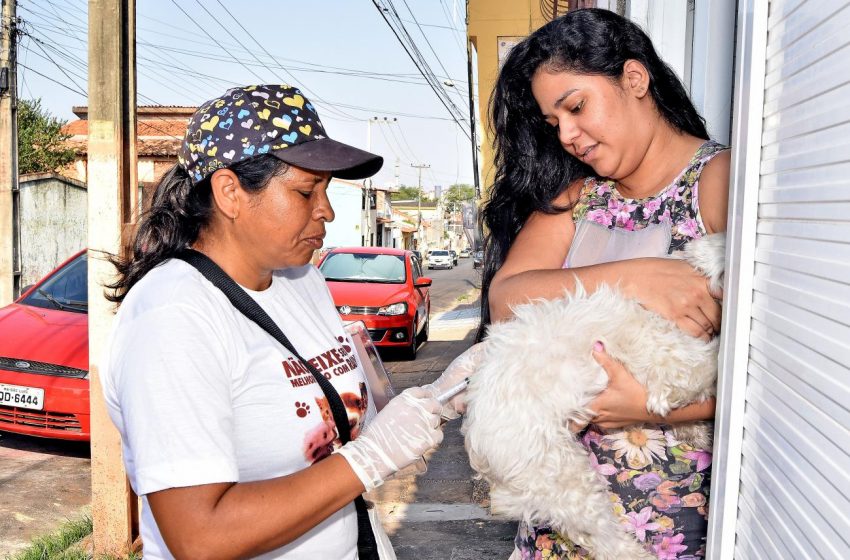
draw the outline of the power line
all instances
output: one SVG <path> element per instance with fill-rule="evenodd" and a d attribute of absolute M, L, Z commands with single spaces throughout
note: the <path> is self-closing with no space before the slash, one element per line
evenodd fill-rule
<path fill-rule="evenodd" d="M 65 69 L 53 60 L 44 48 L 39 40 L 35 40 L 35 44 L 53 64 L 80 90 L 84 90 L 85 88 L 79 85 L 65 70 Z"/>
<path fill-rule="evenodd" d="M 326 101 L 326 103 L 356 111 L 372 113 L 378 112 L 405 117 L 429 120 L 452 120 L 448 118 L 402 112 L 388 111 L 382 108 L 366 107 L 353 105 L 331 101 Z M 65 59 L 79 68 L 84 72 L 87 72 L 87 64 L 69 53 L 52 45 L 47 41 L 42 40 L 41 44 L 52 51 L 56 55 Z M 205 74 L 192 70 L 176 67 L 164 63 L 158 65 L 180 74 L 202 76 L 232 85 L 236 85 L 228 80 L 215 76 Z M 184 90 L 177 90 L 161 80 L 153 80 L 184 97 L 193 97 L 193 94 Z M 41 40 L 30 31 L 27 35 L 33 39 Z M 139 55 L 138 60 L 156 62 Z M 140 72 L 145 75 L 145 70 L 140 66 Z M 355 117 L 348 120 L 363 120 Z M 72 51 L 73 47 L 64 46 Z"/>
<path fill-rule="evenodd" d="M 219 0 L 216 1 L 250 38 L 289 75 L 297 82 L 298 81 L 295 76 L 276 60 L 265 48 L 241 23 Z M 353 119 L 357 119 L 358 118 L 338 110 L 323 99 L 306 88 L 303 88 L 310 96 L 324 104 L 333 112 L 339 115 Z"/>
<path fill-rule="evenodd" d="M 454 121 L 471 140 L 469 133 L 464 129 L 456 114 L 450 107 L 454 105 L 442 89 L 442 88 L 434 84 L 433 73 L 419 52 L 419 59 L 411 53 L 411 49 L 416 49 L 415 44 L 407 33 L 402 23 L 397 20 L 397 24 L 405 35 L 407 36 L 411 43 L 410 47 L 403 41 L 395 27 L 388 18 L 389 9 L 379 4 L 379 0 L 372 0 L 384 20 L 390 28 L 397 39 L 422 75 L 425 77 L 432 89 L 451 116 Z M 399 16 L 393 7 L 393 12 L 396 18 Z"/>
<path fill-rule="evenodd" d="M 414 22 L 422 35 L 440 67 L 448 77 L 449 74 L 433 47 L 427 35 L 413 13 L 407 1 L 408 0 L 402 0 L 402 1 L 413 19 Z M 459 96 L 460 94 L 456 89 L 452 88 Z M 461 95 L 461 102 L 465 101 Z"/>
<path fill-rule="evenodd" d="M 58 9 L 54 3 L 50 0 L 45 0 L 50 6 L 52 10 L 57 16 L 61 20 L 63 19 L 59 13 Z M 83 26 L 87 26 L 88 22 L 81 19 L 78 16 L 71 14 L 75 19 L 83 24 Z M 69 2 L 69 5 L 73 5 L 73 4 Z"/>
<path fill-rule="evenodd" d="M 19 62 L 18 65 L 28 70 L 33 73 L 42 77 L 68 90 L 83 96 L 87 98 L 87 93 L 77 90 L 65 84 L 54 79 Z"/>
<path fill-rule="evenodd" d="M 389 140 L 383 129 L 379 125 L 378 130 L 384 140 L 385 144 L 389 147 L 390 151 L 392 152 L 396 159 L 400 159 L 400 156 L 396 148 Z"/>
<path fill-rule="evenodd" d="M 174 0 L 171 0 L 172 4 L 181 12 L 206 35 L 212 40 L 216 41 L 203 26 L 202 26 L 188 13 Z M 237 64 L 239 64 L 255 76 L 262 82 L 263 78 L 237 58 L 227 49 L 222 45 L 220 45 L 221 49 L 225 51 Z"/>
<path fill-rule="evenodd" d="M 388 128 L 388 129 L 394 141 L 399 147 L 401 151 L 406 155 L 405 159 L 409 159 L 411 163 L 419 160 L 409 147 L 410 146 L 404 146 L 401 141 L 400 142 L 392 126 Z"/>
<path fill-rule="evenodd" d="M 420 70 L 424 70 L 429 82 L 436 87 L 436 92 L 441 95 L 461 119 L 465 121 L 463 114 L 451 100 L 437 79 L 435 74 L 404 25 L 393 3 L 393 0 L 384 0 L 389 6 L 399 29 L 407 39 L 411 48 L 415 53 L 421 63 Z M 441 67 L 442 63 L 437 56 L 426 35 L 420 26 L 419 29 L 428 44 Z M 402 0 L 407 7 L 409 12 L 416 22 L 415 16 L 406 1 Z M 448 73 L 443 66 L 444 73 Z"/>
<path fill-rule="evenodd" d="M 462 42 L 461 37 L 461 31 L 452 26 L 451 25 L 450 29 L 454 30 L 452 34 L 456 41 L 460 50 L 465 54 L 466 50 L 462 44 L 466 39 L 465 35 Z M 440 5 L 446 18 L 450 25 L 453 23 L 452 19 L 449 12 L 448 7 L 445 5 L 444 0 L 439 0 Z"/>

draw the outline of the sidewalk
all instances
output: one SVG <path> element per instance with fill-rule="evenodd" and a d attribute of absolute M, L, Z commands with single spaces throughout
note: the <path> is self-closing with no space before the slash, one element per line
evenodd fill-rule
<path fill-rule="evenodd" d="M 486 559 L 507 560 L 513 550 L 513 539 L 516 532 L 516 522 L 493 519 L 489 514 L 487 484 L 473 478 L 474 474 L 469 465 L 460 431 L 461 421 L 457 420 L 446 424 L 444 440 L 440 447 L 427 458 L 428 470 L 423 474 L 399 478 L 388 482 L 373 493 L 372 498 L 379 506 L 384 524 L 394 546 L 399 560 L 447 560 Z M 414 362 L 393 364 L 392 382 L 398 390 L 429 382 L 436 378 L 453 359 L 472 344 L 478 321 L 478 302 L 473 302 L 432 317 L 429 343 L 420 350 L 421 357 Z"/>

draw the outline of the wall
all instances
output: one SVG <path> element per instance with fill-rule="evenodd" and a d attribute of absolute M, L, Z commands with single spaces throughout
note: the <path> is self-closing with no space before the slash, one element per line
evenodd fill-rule
<path fill-rule="evenodd" d="M 324 247 L 357 246 L 362 246 L 361 236 L 363 235 L 361 220 L 362 212 L 362 189 L 357 184 L 332 178 L 328 188 L 328 196 L 335 213 L 334 221 L 326 224 L 326 235 Z"/>
<path fill-rule="evenodd" d="M 623 3 L 613 0 L 596 0 L 596 6 L 616 11 L 625 8 L 625 15 L 643 27 L 652 40 L 661 57 L 671 65 L 684 83 L 697 109 L 704 116 L 711 137 L 723 143 L 728 143 L 731 123 L 732 73 L 735 32 L 734 2 L 728 1 L 694 0 L 632 0 Z M 468 0 L 468 36 L 477 53 L 479 113 L 482 124 L 481 142 L 482 193 L 492 182 L 494 157 L 487 113 L 489 100 L 498 72 L 499 43 L 508 46 L 509 41 L 523 38 L 548 21 L 539 12 L 539 0 Z"/>
<path fill-rule="evenodd" d="M 87 191 L 84 184 L 50 173 L 21 175 L 20 182 L 21 287 L 33 284 L 73 254 L 86 246 L 87 224 Z"/>
<path fill-rule="evenodd" d="M 486 188 L 493 182 L 493 160 L 492 137 L 487 114 L 489 101 L 498 73 L 498 60 L 500 37 L 504 50 L 510 40 L 523 38 L 546 22 L 539 12 L 540 1 L 536 0 L 469 0 L 467 4 L 468 35 L 473 47 L 473 51 L 477 54 L 479 115 L 482 126 L 479 131 L 481 142 L 482 195 L 486 194 Z"/>

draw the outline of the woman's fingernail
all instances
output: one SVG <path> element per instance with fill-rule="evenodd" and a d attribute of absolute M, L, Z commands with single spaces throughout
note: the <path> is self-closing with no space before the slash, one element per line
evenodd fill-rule
<path fill-rule="evenodd" d="M 593 350 L 597 352 L 601 352 L 604 351 L 604 346 L 602 342 L 600 341 L 596 341 L 593 346 Z"/>

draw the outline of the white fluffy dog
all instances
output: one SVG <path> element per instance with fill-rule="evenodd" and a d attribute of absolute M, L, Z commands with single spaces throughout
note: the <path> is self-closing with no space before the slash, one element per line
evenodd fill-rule
<path fill-rule="evenodd" d="M 609 355 L 623 363 L 648 390 L 647 410 L 662 416 L 687 403 L 702 401 L 714 395 L 717 369 L 717 341 L 706 343 L 681 331 L 676 325 L 619 294 L 615 288 L 603 287 L 589 295 L 579 286 L 575 294 L 562 299 L 537 302 L 516 307 L 514 319 L 490 326 L 483 362 L 470 380 L 467 396 L 468 408 L 463 428 L 471 466 L 490 483 L 491 506 L 494 514 L 552 527 L 591 552 L 596 560 L 654 559 L 620 524 L 614 514 L 605 480 L 590 465 L 588 453 L 568 427 L 570 421 L 583 425 L 592 417 L 587 405 L 609 382 L 606 373 L 591 356 L 593 342 L 602 340 Z M 709 279 L 713 290 L 720 290 L 723 271 L 725 235 L 716 234 L 688 243 L 684 257 Z M 699 448 L 710 448 L 711 437 L 704 423 L 677 427 L 676 437 Z"/>

